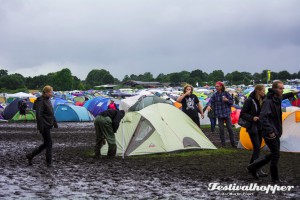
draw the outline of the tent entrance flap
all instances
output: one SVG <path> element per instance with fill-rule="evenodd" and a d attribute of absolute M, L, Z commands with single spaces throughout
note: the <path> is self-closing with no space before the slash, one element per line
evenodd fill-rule
<path fill-rule="evenodd" d="M 184 136 L 183 141 L 184 148 L 191 147 L 201 147 L 195 140 L 189 137 L 185 137 Z"/>
<path fill-rule="evenodd" d="M 155 129 L 151 123 L 146 119 L 143 117 L 142 116 L 136 128 L 132 138 L 130 141 L 125 153 L 126 156 L 130 155 L 134 150 L 138 147 L 152 135 L 155 130 Z"/>

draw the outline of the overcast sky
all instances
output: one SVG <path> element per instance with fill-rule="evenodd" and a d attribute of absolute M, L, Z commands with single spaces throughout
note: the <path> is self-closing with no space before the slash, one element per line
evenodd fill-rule
<path fill-rule="evenodd" d="M 190 71 L 198 69 L 208 73 L 221 69 L 225 74 L 236 70 L 261 73 L 263 69 L 269 69 L 276 72 L 286 70 L 292 73 L 300 71 L 300 1 L 296 0 L 23 0 L 0 0 L 0 69 L 8 70 L 9 74 L 19 73 L 26 77 L 30 76 L 45 75 L 68 67 L 74 75 L 83 80 L 92 69 L 106 69 L 115 77 L 121 80 L 127 75 L 151 72 L 155 77 L 160 73 L 166 74 L 185 70 Z"/>

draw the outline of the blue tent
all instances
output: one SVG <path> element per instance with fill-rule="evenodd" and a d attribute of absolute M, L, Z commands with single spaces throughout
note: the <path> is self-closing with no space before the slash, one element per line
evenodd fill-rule
<path fill-rule="evenodd" d="M 21 98 L 17 98 L 15 99 L 10 103 L 5 108 L 2 114 L 2 115 L 5 120 L 9 120 L 13 118 L 15 114 L 19 111 L 18 104 L 19 101 L 23 99 Z M 26 102 L 28 107 L 27 107 L 28 109 L 32 109 L 33 105 L 33 103 L 29 101 Z"/>
<path fill-rule="evenodd" d="M 58 104 L 54 109 L 54 113 L 55 117 L 58 122 L 70 122 L 89 121 L 93 121 L 94 118 L 93 117 L 85 107 L 77 106 L 69 104 Z"/>
<path fill-rule="evenodd" d="M 51 101 L 53 108 L 60 104 L 73 104 L 73 103 L 67 100 L 59 98 L 53 98 L 49 101 Z"/>
<path fill-rule="evenodd" d="M 89 104 L 90 104 L 93 99 L 90 99 L 86 101 L 83 106 L 88 109 Z"/>
<path fill-rule="evenodd" d="M 282 102 L 281 106 L 284 108 L 292 106 L 291 102 L 287 99 L 283 99 L 285 100 L 282 100 Z"/>
<path fill-rule="evenodd" d="M 90 111 L 95 117 L 102 112 L 108 109 L 108 104 L 110 100 L 110 98 L 98 97 L 95 98 L 90 101 L 88 106 L 87 107 L 88 111 Z"/>

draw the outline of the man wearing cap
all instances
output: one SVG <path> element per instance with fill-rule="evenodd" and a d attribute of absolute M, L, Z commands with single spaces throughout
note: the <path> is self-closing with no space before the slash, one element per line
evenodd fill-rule
<path fill-rule="evenodd" d="M 213 94 L 210 100 L 207 104 L 207 109 L 208 113 L 212 108 L 214 111 L 215 117 L 218 118 L 218 124 L 220 131 L 220 138 L 222 146 L 225 147 L 224 123 L 224 121 L 225 121 L 227 129 L 228 130 L 231 144 L 232 147 L 236 148 L 235 140 L 234 135 L 232 128 L 231 117 L 230 118 L 231 110 L 231 106 L 233 105 L 233 101 L 232 97 L 229 93 L 225 91 L 225 87 L 223 83 L 219 81 L 215 84 L 215 85 L 217 92 Z"/>
<path fill-rule="evenodd" d="M 51 167 L 52 165 L 52 140 L 51 136 L 50 131 L 53 127 L 58 129 L 58 126 L 55 118 L 53 108 L 50 99 L 52 97 L 53 89 L 52 87 L 47 85 L 43 89 L 42 94 L 43 92 L 42 96 L 38 97 L 34 103 L 33 108 L 35 111 L 36 109 L 37 129 L 39 130 L 43 137 L 43 144 L 38 147 L 28 154 L 26 156 L 28 160 L 29 165 L 32 165 L 32 161 L 34 157 L 40 153 L 45 149 L 46 149 L 46 161 L 47 167 Z"/>

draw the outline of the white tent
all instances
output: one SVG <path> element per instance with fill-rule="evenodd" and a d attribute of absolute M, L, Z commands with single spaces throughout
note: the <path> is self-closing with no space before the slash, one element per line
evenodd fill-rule
<path fill-rule="evenodd" d="M 143 90 L 138 93 L 140 94 L 130 97 L 128 97 L 124 99 L 122 99 L 120 104 L 119 107 L 120 110 L 125 110 L 123 111 L 127 112 L 129 108 L 135 104 L 139 99 L 141 97 L 145 95 L 149 95 L 152 94 L 152 93 L 148 91 Z"/>
<path fill-rule="evenodd" d="M 283 133 L 280 139 L 281 140 L 280 145 L 280 150 L 286 152 L 300 152 L 300 109 L 296 110 L 298 111 L 288 112 L 285 114 L 287 115 L 282 117 L 284 118 L 283 125 Z"/>
<path fill-rule="evenodd" d="M 11 97 L 22 98 L 32 98 L 37 97 L 31 94 L 22 92 L 18 92 L 18 93 L 11 94 L 7 94 L 6 97 L 7 98 Z"/>

